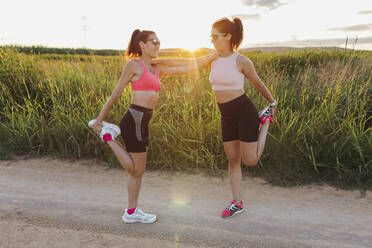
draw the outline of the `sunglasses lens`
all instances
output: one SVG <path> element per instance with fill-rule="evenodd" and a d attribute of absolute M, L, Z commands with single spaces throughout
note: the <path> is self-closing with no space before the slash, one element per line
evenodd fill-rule
<path fill-rule="evenodd" d="M 212 41 L 214 41 L 218 40 L 219 37 L 222 37 L 226 35 L 226 33 L 220 33 L 216 34 L 211 34 L 210 37 Z"/>
<path fill-rule="evenodd" d="M 160 45 L 160 40 L 155 38 L 153 39 L 149 39 L 146 41 L 152 41 L 150 42 L 154 45 Z"/>

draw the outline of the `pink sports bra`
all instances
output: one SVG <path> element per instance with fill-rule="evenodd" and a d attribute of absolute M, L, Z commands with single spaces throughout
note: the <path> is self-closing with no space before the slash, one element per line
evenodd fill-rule
<path fill-rule="evenodd" d="M 141 77 L 137 80 L 132 82 L 132 89 L 135 91 L 152 91 L 159 92 L 161 85 L 159 78 L 159 73 L 157 69 L 155 67 L 155 75 L 149 71 L 145 65 L 144 64 L 142 60 L 136 60 L 141 63 L 143 70 Z"/>
<path fill-rule="evenodd" d="M 238 70 L 237 63 L 236 63 L 239 53 L 233 52 L 233 54 L 227 57 L 219 57 L 211 63 L 211 69 L 209 78 L 212 85 L 213 90 L 224 90 L 239 89 L 243 89 L 244 85 L 244 74 Z"/>

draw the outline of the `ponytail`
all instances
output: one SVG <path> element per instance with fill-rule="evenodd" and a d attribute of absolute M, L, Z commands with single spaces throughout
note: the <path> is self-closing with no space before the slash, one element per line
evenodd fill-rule
<path fill-rule="evenodd" d="M 150 34 L 155 34 L 155 32 L 146 30 L 141 31 L 138 29 L 137 29 L 133 31 L 130 42 L 129 41 L 128 47 L 125 53 L 125 57 L 128 59 L 139 57 L 142 55 L 142 51 L 139 45 L 139 41 L 146 42 Z"/>
<path fill-rule="evenodd" d="M 232 45 L 234 50 L 237 50 L 241 43 L 243 39 L 243 27 L 241 19 L 235 17 L 234 16 L 233 21 L 235 25 L 235 35 L 233 35 L 232 40 Z"/>
<path fill-rule="evenodd" d="M 126 58 L 129 59 L 135 57 L 140 56 L 141 50 L 139 47 L 139 43 L 136 42 L 136 39 L 138 35 L 141 31 L 138 29 L 137 29 L 133 31 L 130 42 L 129 41 L 128 47 L 125 54 Z"/>

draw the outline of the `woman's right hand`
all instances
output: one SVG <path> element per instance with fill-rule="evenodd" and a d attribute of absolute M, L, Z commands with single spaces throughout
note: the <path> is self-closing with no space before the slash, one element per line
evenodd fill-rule
<path fill-rule="evenodd" d="M 92 126 L 91 128 L 98 134 L 100 134 L 102 127 L 102 121 L 98 120 L 96 120 Z"/>

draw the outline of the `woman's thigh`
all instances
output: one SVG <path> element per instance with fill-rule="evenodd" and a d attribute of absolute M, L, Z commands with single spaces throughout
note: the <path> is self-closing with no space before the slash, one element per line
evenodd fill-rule
<path fill-rule="evenodd" d="M 235 163 L 239 163 L 240 165 L 241 158 L 240 145 L 240 141 L 238 140 L 231 140 L 233 141 L 223 142 L 224 149 L 229 162 Z"/>

